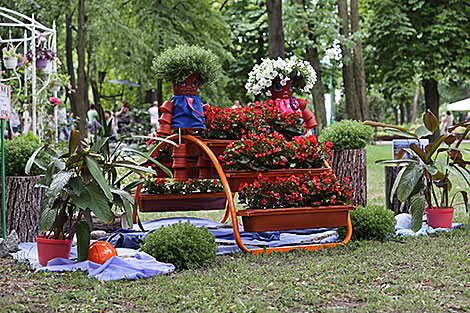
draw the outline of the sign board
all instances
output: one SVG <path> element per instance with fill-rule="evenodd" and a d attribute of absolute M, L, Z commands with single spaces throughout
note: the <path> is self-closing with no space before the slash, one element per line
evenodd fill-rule
<path fill-rule="evenodd" d="M 10 119 L 11 115 L 11 87 L 6 85 L 0 84 L 0 119 Z"/>
<path fill-rule="evenodd" d="M 393 158 L 396 159 L 398 153 L 401 149 L 410 147 L 411 143 L 414 143 L 424 151 L 425 146 L 429 144 L 429 140 L 427 139 L 419 139 L 421 140 L 415 139 L 394 139 L 393 142 Z M 404 159 L 408 159 L 412 157 L 407 151 L 403 157 Z M 421 160 L 418 161 L 421 163 Z"/>

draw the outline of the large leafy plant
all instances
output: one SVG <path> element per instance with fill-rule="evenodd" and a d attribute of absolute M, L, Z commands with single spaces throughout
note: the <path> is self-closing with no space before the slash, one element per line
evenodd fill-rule
<path fill-rule="evenodd" d="M 411 198 L 412 230 L 417 231 L 421 228 L 423 215 L 426 207 L 443 209 L 452 207 L 457 195 L 461 194 L 468 213 L 468 193 L 464 190 L 455 191 L 451 197 L 452 186 L 451 176 L 461 180 L 470 186 L 470 171 L 466 167 L 470 162 L 464 160 L 463 154 L 470 154 L 469 150 L 460 147 L 463 140 L 470 130 L 470 122 L 462 122 L 450 128 L 450 132 L 460 127 L 465 127 L 465 132 L 460 139 L 454 134 L 442 135 L 435 141 L 427 145 L 423 150 L 415 143 L 411 143 L 410 148 L 404 148 L 399 151 L 395 160 L 376 161 L 379 164 L 390 163 L 403 165 L 397 176 L 391 191 L 392 198 L 396 191 L 399 200 L 403 202 Z M 367 121 L 363 124 L 374 126 L 384 127 L 387 132 L 411 139 L 421 139 L 430 135 L 439 128 L 439 122 L 432 112 L 428 111 L 423 116 L 424 126 L 420 126 L 413 132 L 399 126 Z M 404 158 L 407 152 L 412 157 Z"/>
<path fill-rule="evenodd" d="M 117 146 L 111 149 L 109 143 L 110 125 L 104 125 L 101 130 L 102 136 L 95 135 L 92 139 L 83 141 L 80 145 L 80 136 L 79 131 L 73 131 L 70 136 L 67 153 L 63 154 L 46 145 L 36 150 L 27 162 L 26 173 L 28 173 L 34 163 L 45 170 L 45 178 L 37 184 L 46 188 L 45 197 L 41 205 L 40 222 L 40 229 L 43 233 L 45 238 L 58 239 L 70 239 L 77 233 L 77 240 L 78 260 L 83 262 L 87 257 L 90 238 L 90 232 L 93 228 L 91 213 L 93 212 L 101 221 L 108 223 L 114 220 L 113 207 L 121 208 L 125 213 L 129 224 L 132 225 L 132 217 L 133 211 L 137 213 L 135 200 L 130 193 L 143 179 L 136 179 L 124 186 L 122 181 L 132 173 L 136 173 L 144 178 L 147 174 L 156 174 L 153 169 L 138 164 L 130 155 L 134 154 L 147 159 L 155 163 L 171 175 L 170 171 L 152 158 L 141 152 L 122 146 L 123 137 Z M 36 159 L 39 153 L 45 153 L 50 159 L 50 163 L 44 168 Z M 125 175 L 119 175 L 118 168 L 123 168 L 128 171 Z"/>

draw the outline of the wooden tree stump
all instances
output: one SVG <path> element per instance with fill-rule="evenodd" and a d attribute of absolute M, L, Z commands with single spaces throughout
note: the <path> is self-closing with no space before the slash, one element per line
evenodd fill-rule
<path fill-rule="evenodd" d="M 386 208 L 393 211 L 394 211 L 395 215 L 402 213 L 409 213 L 409 209 L 411 205 L 411 201 L 410 199 L 405 202 L 405 205 L 402 211 L 400 211 L 401 202 L 399 200 L 396 194 L 393 197 L 393 202 L 390 201 L 390 197 L 392 188 L 399 171 L 401 168 L 397 166 L 385 166 L 385 186 Z"/>
<path fill-rule="evenodd" d="M 367 204 L 367 154 L 365 149 L 351 149 L 349 150 L 333 150 L 332 161 L 332 167 L 338 179 L 343 180 L 347 175 L 350 179 L 350 187 L 355 190 L 352 202 L 353 205 L 360 205 L 365 207 Z"/>
<path fill-rule="evenodd" d="M 36 236 L 39 232 L 39 220 L 41 203 L 43 199 L 45 190 L 42 188 L 35 187 L 35 185 L 43 176 L 30 176 L 20 177 L 10 176 L 6 178 L 5 184 L 6 204 L 6 233 L 9 234 L 12 230 L 16 231 L 21 242 L 34 242 Z M 0 223 L 0 230 L 2 227 L 2 223 Z"/>

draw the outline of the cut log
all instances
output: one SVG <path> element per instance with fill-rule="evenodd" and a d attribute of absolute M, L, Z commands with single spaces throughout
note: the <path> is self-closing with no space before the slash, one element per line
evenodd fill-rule
<path fill-rule="evenodd" d="M 39 232 L 39 220 L 41 203 L 45 192 L 44 188 L 35 187 L 35 185 L 43 176 L 28 176 L 22 177 L 8 176 L 5 181 L 6 209 L 6 233 L 9 234 L 12 230 L 16 231 L 21 242 L 34 242 L 36 236 Z M 2 223 L 0 223 L 0 230 L 2 227 Z"/>
<path fill-rule="evenodd" d="M 406 201 L 403 210 L 400 211 L 401 204 L 395 192 L 393 199 L 393 202 L 390 201 L 390 197 L 392 188 L 399 171 L 401 168 L 397 166 L 385 166 L 385 186 L 386 208 L 390 210 L 394 211 L 395 215 L 402 213 L 409 213 L 409 209 L 411 204 L 411 200 L 410 199 Z"/>
<path fill-rule="evenodd" d="M 115 218 L 114 222 L 110 223 L 105 223 L 99 219 L 96 215 L 92 214 L 92 218 L 93 222 L 94 230 L 102 230 L 108 232 L 106 233 L 111 233 L 119 229 L 119 228 L 123 228 L 127 229 L 128 225 L 125 213 L 113 213 L 115 214 Z"/>
<path fill-rule="evenodd" d="M 349 149 L 347 150 L 333 150 L 332 161 L 332 168 L 335 172 L 337 178 L 343 180 L 346 176 L 350 178 L 350 187 L 356 191 L 353 197 L 352 204 L 354 205 L 367 206 L 367 154 L 365 149 Z"/>

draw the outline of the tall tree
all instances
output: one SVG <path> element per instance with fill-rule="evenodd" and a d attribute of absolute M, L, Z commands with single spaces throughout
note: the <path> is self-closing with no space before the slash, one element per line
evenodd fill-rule
<path fill-rule="evenodd" d="M 85 0 L 78 0 L 78 13 L 77 20 L 78 18 L 77 29 L 77 55 L 78 59 L 77 78 L 78 83 L 77 94 L 77 101 L 75 104 L 75 113 L 80 119 L 79 124 L 80 136 L 83 140 L 83 138 L 87 137 L 87 127 L 86 114 L 88 110 L 87 104 L 88 100 L 88 87 L 86 77 L 85 68 L 86 40 L 85 17 Z"/>
<path fill-rule="evenodd" d="M 269 52 L 269 56 L 272 60 L 279 57 L 284 58 L 284 47 L 285 43 L 284 38 L 284 33 L 282 19 L 282 0 L 266 0 L 266 5 L 268 20 L 268 34 Z"/>

